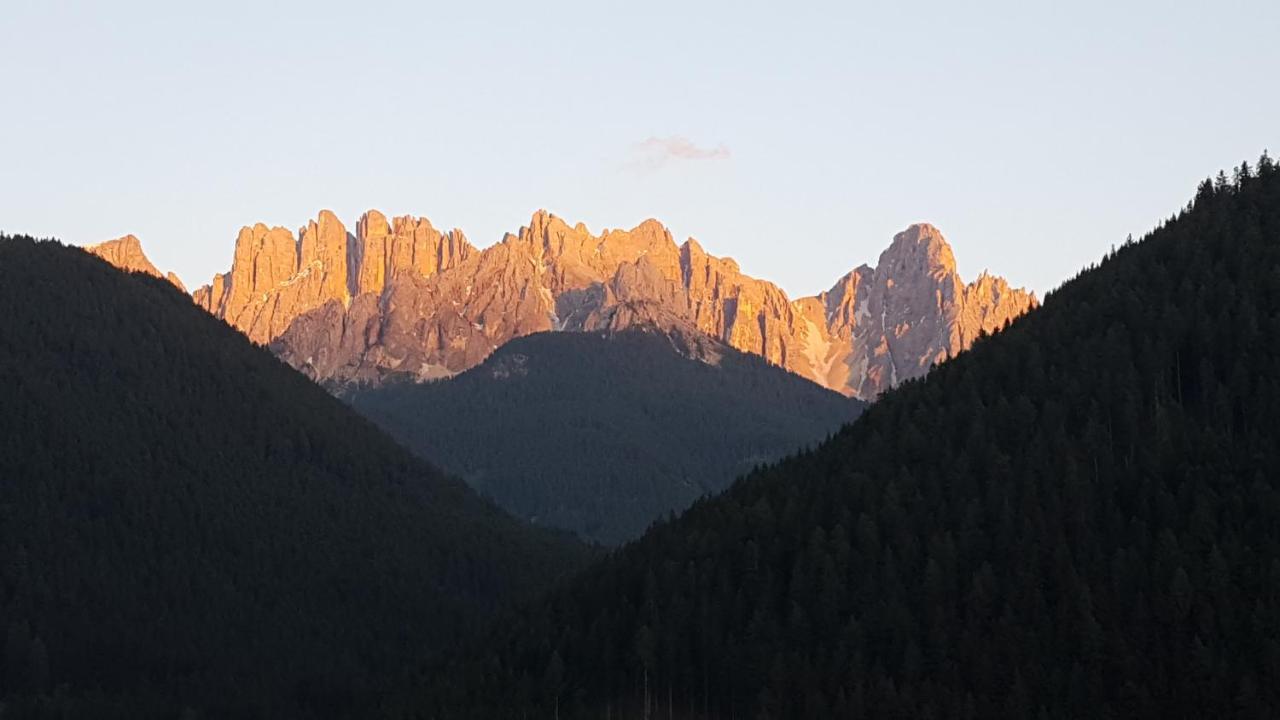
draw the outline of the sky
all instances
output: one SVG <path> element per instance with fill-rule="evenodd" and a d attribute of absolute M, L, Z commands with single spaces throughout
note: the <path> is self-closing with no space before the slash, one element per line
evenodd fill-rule
<path fill-rule="evenodd" d="M 0 229 L 86 245 L 133 232 L 156 265 L 195 287 L 229 267 L 238 228 L 258 221 L 296 229 L 324 208 L 334 209 L 352 231 L 363 210 L 428 216 L 437 227 L 459 227 L 481 248 L 524 225 L 539 207 L 598 232 L 658 217 L 680 241 L 692 235 L 714 254 L 733 256 L 746 273 L 775 281 L 793 297 L 819 292 L 857 264 L 873 263 L 895 234 L 914 222 L 932 222 L 948 237 L 966 280 L 985 268 L 1044 294 L 1132 234 L 1137 238 L 1189 201 L 1200 178 L 1280 150 L 1280 2 L 789 2 L 365 2 L 71 3 L 0 0 Z"/>

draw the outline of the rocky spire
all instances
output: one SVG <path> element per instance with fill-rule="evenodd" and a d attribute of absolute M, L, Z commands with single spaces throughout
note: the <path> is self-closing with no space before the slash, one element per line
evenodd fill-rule
<path fill-rule="evenodd" d="M 991 332 L 1038 304 L 1033 294 L 984 275 L 973 285 L 965 285 L 957 272 L 953 251 L 939 230 L 928 224 L 915 224 L 896 235 L 873 269 L 863 267 L 844 277 L 820 297 L 827 310 L 828 336 L 844 340 L 830 386 L 868 400 L 906 380 L 925 374 L 933 364 L 968 347 L 981 331 Z"/>
<path fill-rule="evenodd" d="M 157 277 L 162 277 L 186 293 L 186 289 L 176 274 L 172 273 L 163 274 L 156 268 L 145 254 L 138 238 L 131 233 L 122 237 L 86 247 L 85 250 L 100 257 L 116 267 L 129 271 L 142 272 Z"/>

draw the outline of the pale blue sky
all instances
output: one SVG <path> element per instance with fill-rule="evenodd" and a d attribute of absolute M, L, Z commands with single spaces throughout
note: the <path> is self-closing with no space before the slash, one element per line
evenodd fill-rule
<path fill-rule="evenodd" d="M 67 3 L 3 0 L 0 26 L 0 228 L 83 243 L 136 233 L 158 267 L 175 270 L 193 287 L 229 266 L 237 228 L 257 221 L 297 228 L 323 207 L 335 209 L 351 229 L 363 209 L 429 216 L 437 226 L 460 226 L 477 245 L 488 246 L 542 207 L 597 231 L 658 217 L 681 239 L 694 235 L 712 252 L 736 257 L 746 272 L 775 280 L 793 296 L 814 293 L 857 264 L 873 261 L 894 233 L 914 221 L 932 221 L 950 238 L 966 279 L 987 267 L 1043 294 L 1132 232 L 1137 236 L 1187 202 L 1200 178 L 1280 145 L 1280 2 L 751 3 L 747 2 L 415 3 L 200 3 Z"/>

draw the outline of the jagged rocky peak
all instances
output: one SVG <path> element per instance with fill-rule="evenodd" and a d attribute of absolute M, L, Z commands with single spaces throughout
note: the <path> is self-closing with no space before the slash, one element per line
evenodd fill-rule
<path fill-rule="evenodd" d="M 968 286 L 958 275 L 953 249 L 935 226 L 920 222 L 895 235 L 874 269 L 864 266 L 842 277 L 830 290 L 818 296 L 826 310 L 828 337 L 844 340 L 829 367 L 828 386 L 868 400 L 908 379 L 925 374 L 935 363 L 966 349 L 981 332 L 992 332 L 1038 304 L 1033 293 L 1011 287 L 1003 280 L 985 274 Z"/>
<path fill-rule="evenodd" d="M 329 309 L 283 334 L 273 346 L 281 357 L 319 379 L 339 384 L 349 381 L 376 382 L 389 376 L 436 377 L 468 369 L 511 338 L 541 330 L 618 330 L 638 323 L 700 332 L 740 350 L 750 352 L 845 394 L 869 398 L 927 370 L 937 361 L 968 346 L 980 330 L 993 330 L 1034 304 L 1034 297 L 987 280 L 966 287 L 956 272 L 954 256 L 940 230 L 928 224 L 913 225 L 895 236 L 875 267 L 859 266 L 818 296 L 791 301 L 778 286 L 743 274 L 734 259 L 712 256 L 692 237 L 677 247 L 666 227 L 652 219 L 627 230 L 603 230 L 596 236 L 582 223 L 572 224 L 545 210 L 538 210 L 526 225 L 463 263 L 418 276 L 421 282 L 388 286 L 382 306 L 363 304 L 344 313 Z M 373 238 L 374 230 L 360 230 L 360 238 Z"/>
<path fill-rule="evenodd" d="M 391 225 L 383 213 L 375 209 L 370 209 L 361 216 L 357 224 L 357 237 L 366 243 L 369 238 L 382 238 L 391 234 Z"/>
<path fill-rule="evenodd" d="M 346 309 L 360 295 L 381 295 L 394 280 L 404 275 L 427 276 L 463 262 L 474 250 L 460 231 L 438 232 L 426 218 L 397 217 L 390 221 L 379 210 L 369 210 L 358 219 L 354 236 L 331 210 L 323 210 L 294 235 L 288 229 L 260 224 L 241 228 L 231 269 L 214 277 L 211 283 L 194 293 L 196 303 L 240 329 L 257 342 L 267 343 L 277 338 L 300 316 L 334 302 Z"/>
<path fill-rule="evenodd" d="M 333 299 L 348 305 L 353 293 L 349 270 L 352 266 L 351 237 L 346 228 L 333 212 L 327 209 L 321 211 L 316 219 L 311 221 L 299 231 L 300 239 L 300 269 L 310 271 L 312 276 L 319 275 L 319 282 L 313 285 L 312 297 L 322 303 Z"/>
<path fill-rule="evenodd" d="M 363 214 L 357 224 L 356 243 L 352 246 L 355 250 L 355 261 L 358 267 L 353 295 L 375 292 L 380 293 L 385 286 L 388 275 L 394 273 L 394 256 L 391 251 L 393 243 L 388 242 L 391 232 L 391 226 L 386 217 L 381 212 L 371 209 Z"/>
<path fill-rule="evenodd" d="M 122 237 L 86 247 L 87 251 L 102 258 L 113 265 L 125 270 L 141 272 L 158 277 L 162 276 L 159 270 L 155 267 L 144 253 L 139 239 L 131 233 Z"/>
<path fill-rule="evenodd" d="M 290 231 L 282 227 L 270 227 L 260 223 L 241 228 L 237 237 L 231 270 L 224 280 L 222 290 L 215 302 L 218 306 L 207 308 L 224 317 L 236 318 L 249 306 L 260 300 L 262 294 L 288 281 L 297 274 L 299 262 L 297 242 Z"/>
<path fill-rule="evenodd" d="M 582 222 L 572 226 L 561 218 L 545 210 L 539 210 L 533 214 L 528 226 L 522 227 L 517 235 L 507 235 L 503 241 L 529 253 L 539 268 L 549 270 L 548 288 L 555 294 L 565 290 L 578 290 L 607 280 L 623 265 L 635 262 L 642 256 L 646 256 L 669 278 L 676 279 L 680 273 L 678 251 L 670 233 L 659 221 L 649 219 L 629 230 L 605 230 L 594 236 Z"/>
<path fill-rule="evenodd" d="M 350 250 L 349 235 L 339 219 L 330 211 L 324 210 L 295 235 L 286 228 L 259 223 L 241 228 L 236 241 L 232 264 L 228 272 L 215 275 L 210 284 L 195 291 L 193 298 L 197 304 L 239 329 L 255 342 L 266 343 L 283 331 L 299 315 L 331 301 L 347 304 L 350 298 L 347 273 Z"/>
<path fill-rule="evenodd" d="M 349 381 L 375 382 L 389 376 L 432 377 L 459 372 L 483 360 L 495 348 L 515 337 L 543 330 L 586 330 L 623 327 L 642 320 L 670 327 L 679 324 L 694 326 L 700 312 L 704 319 L 696 328 L 724 338 L 724 300 L 713 298 L 699 309 L 691 304 L 680 252 L 667 229 L 654 219 L 643 222 L 629 230 L 603 230 L 596 236 L 583 223 L 571 224 L 541 209 L 516 234 L 507 233 L 499 244 L 469 255 L 461 262 L 409 282 L 389 284 L 379 305 L 354 304 L 344 313 L 325 309 L 294 325 L 271 345 L 282 358 L 318 379 L 339 384 Z"/>
<path fill-rule="evenodd" d="M 618 330 L 641 324 L 704 334 L 741 351 L 750 352 L 837 391 L 867 399 L 927 371 L 935 363 L 968 347 L 980 333 L 993 331 L 1037 304 L 1034 295 L 986 273 L 968 285 L 960 279 L 951 247 L 936 227 L 920 222 L 895 235 L 874 267 L 863 265 L 843 275 L 827 292 L 793 301 L 775 284 L 745 275 L 733 258 L 712 256 L 692 237 L 678 246 L 665 226 L 651 218 L 627 230 L 606 228 L 595 235 L 582 223 L 571 224 L 546 210 L 535 211 L 527 225 L 481 252 L 459 230 L 439 231 L 426 219 L 367 211 L 356 221 L 354 235 L 327 209 L 294 234 L 284 228 L 256 224 L 240 231 L 231 269 L 194 293 L 196 302 L 313 377 L 326 383 L 379 382 L 392 377 L 423 379 L 450 375 L 472 367 L 509 339 L 544 330 Z M 117 265 L 130 262 L 132 245 L 122 242 Z"/>
<path fill-rule="evenodd" d="M 86 247 L 85 250 L 124 270 L 139 272 L 166 279 L 185 293 L 186 288 L 175 273 L 161 273 L 147 257 L 138 238 L 130 233 L 122 237 Z"/>
<path fill-rule="evenodd" d="M 874 269 L 866 265 L 862 265 L 843 276 L 828 290 L 817 296 L 818 304 L 823 309 L 826 322 L 832 328 L 850 328 L 855 324 L 859 289 L 863 288 L 865 293 L 865 284 L 874 274 Z"/>
<path fill-rule="evenodd" d="M 995 276 L 984 270 L 975 281 L 965 286 L 959 328 L 960 334 L 958 345 L 966 349 L 982 333 L 992 333 L 1039 304 L 1034 293 L 1021 288 L 1012 288 L 1005 278 Z"/>
<path fill-rule="evenodd" d="M 956 272 L 956 262 L 951 246 L 937 228 L 927 223 L 916 223 L 895 235 L 890 245 L 881 255 L 876 268 L 889 273 L 905 273 L 913 271 L 930 274 L 951 274 Z"/>
<path fill-rule="evenodd" d="M 406 273 L 424 277 L 456 265 L 465 260 L 474 250 L 460 230 L 455 229 L 445 233 L 436 230 L 428 219 L 409 216 L 395 217 L 390 223 L 380 211 L 368 210 L 358 222 L 355 249 L 359 259 L 357 279 L 352 289 L 352 295 L 371 293 L 380 295 L 392 281 Z"/>

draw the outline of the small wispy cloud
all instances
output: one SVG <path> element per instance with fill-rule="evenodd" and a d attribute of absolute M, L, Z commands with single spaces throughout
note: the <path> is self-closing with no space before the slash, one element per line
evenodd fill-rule
<path fill-rule="evenodd" d="M 713 147 L 701 147 L 683 136 L 674 135 L 666 137 L 650 137 L 632 146 L 632 159 L 628 166 L 635 170 L 657 170 L 673 162 L 720 160 L 729 159 L 730 149 L 724 144 Z"/>

